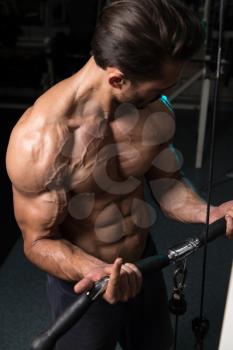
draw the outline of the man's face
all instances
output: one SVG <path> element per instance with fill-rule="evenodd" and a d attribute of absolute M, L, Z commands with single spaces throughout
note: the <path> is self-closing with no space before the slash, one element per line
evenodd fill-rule
<path fill-rule="evenodd" d="M 163 74 L 163 78 L 156 80 L 137 83 L 132 83 L 128 81 L 121 89 L 116 91 L 115 97 L 119 103 L 130 103 L 134 104 L 136 108 L 141 109 L 145 108 L 149 104 L 156 101 L 160 98 L 162 94 L 169 94 L 169 90 L 176 85 L 178 81 L 184 64 L 182 63 L 170 63 L 168 64 L 164 64 Z"/>

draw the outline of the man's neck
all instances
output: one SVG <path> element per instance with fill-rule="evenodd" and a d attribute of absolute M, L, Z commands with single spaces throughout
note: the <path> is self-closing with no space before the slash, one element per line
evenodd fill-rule
<path fill-rule="evenodd" d="M 106 119 L 110 119 L 114 112 L 118 104 L 115 99 L 112 93 L 112 89 L 108 81 L 108 77 L 106 71 L 97 66 L 95 62 L 93 57 L 91 57 L 84 67 L 77 73 L 77 87 L 76 100 L 82 111 L 84 116 L 89 115 L 93 113 L 101 115 Z"/>

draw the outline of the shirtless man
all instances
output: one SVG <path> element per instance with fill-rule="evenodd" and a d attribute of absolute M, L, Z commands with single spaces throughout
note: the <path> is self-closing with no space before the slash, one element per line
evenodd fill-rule
<path fill-rule="evenodd" d="M 176 220 L 189 223 L 204 223 L 206 218 L 206 203 L 194 191 L 182 177 L 179 163 L 171 144 L 174 131 L 174 116 L 169 104 L 163 103 L 159 96 L 177 83 L 184 63 L 201 45 L 201 31 L 197 20 L 180 5 L 170 0 L 132 0 L 128 1 L 115 1 L 104 10 L 94 36 L 92 57 L 78 73 L 54 86 L 39 98 L 23 115 L 12 132 L 7 153 L 7 170 L 13 186 L 15 216 L 24 238 L 24 253 L 31 262 L 48 273 L 48 290 L 52 311 L 55 318 L 80 293 L 90 288 L 94 282 L 106 275 L 110 276 L 108 287 L 102 298 L 94 304 L 80 322 L 69 331 L 57 344 L 56 350 L 113 350 L 118 340 L 126 350 L 168 349 L 172 341 L 171 329 L 166 305 L 166 293 L 161 275 L 143 276 L 133 263 L 140 258 L 154 253 L 155 249 L 149 235 L 153 217 L 152 208 L 144 201 L 143 178 L 147 178 L 155 198 L 165 214 Z M 233 202 L 227 202 L 218 207 L 211 207 L 211 222 L 225 216 L 227 221 L 227 235 L 231 238 L 233 231 Z"/>

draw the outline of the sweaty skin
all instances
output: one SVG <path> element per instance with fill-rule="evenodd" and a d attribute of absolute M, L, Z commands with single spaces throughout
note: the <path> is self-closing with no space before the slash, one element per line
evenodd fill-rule
<path fill-rule="evenodd" d="M 57 84 L 40 97 L 23 115 L 12 132 L 7 153 L 7 170 L 13 186 L 15 216 L 24 238 L 24 251 L 29 260 L 40 268 L 61 279 L 77 282 L 75 292 L 82 292 L 91 286 L 93 282 L 106 275 L 110 275 L 110 281 L 104 297 L 110 303 L 128 299 L 136 295 L 140 290 L 142 279 L 140 272 L 133 263 L 139 259 L 143 252 L 154 214 L 144 200 L 143 177 L 148 176 L 155 197 L 167 215 L 185 222 L 202 222 L 205 218 L 205 204 L 181 178 L 174 151 L 169 145 L 175 130 L 173 113 L 160 101 L 155 102 L 140 110 L 126 100 L 124 104 L 117 103 L 115 99 L 108 98 L 111 90 L 107 90 L 106 75 L 112 73 L 100 70 L 91 59 L 83 69 L 73 76 Z M 177 76 L 176 70 L 170 79 L 159 83 L 165 86 L 171 86 Z M 168 183 L 160 185 L 164 193 L 155 190 L 158 179 L 167 179 Z M 148 92 L 148 102 L 153 96 Z M 171 201 L 171 196 L 176 199 L 176 203 Z"/>

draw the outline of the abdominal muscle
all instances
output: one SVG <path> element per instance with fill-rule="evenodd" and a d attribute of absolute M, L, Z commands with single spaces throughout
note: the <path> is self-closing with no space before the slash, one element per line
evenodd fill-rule
<path fill-rule="evenodd" d="M 145 247 L 149 230 L 150 223 L 149 210 L 143 196 L 143 185 L 132 194 L 119 199 L 116 195 L 114 198 L 105 198 L 95 199 L 95 203 L 91 213 L 86 219 L 81 220 L 74 217 L 74 213 L 71 210 L 66 219 L 61 226 L 61 232 L 63 237 L 79 247 L 89 254 L 98 258 L 108 263 L 113 263 L 117 257 L 121 257 L 124 262 L 135 262 L 141 257 Z"/>

